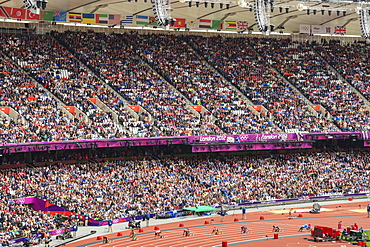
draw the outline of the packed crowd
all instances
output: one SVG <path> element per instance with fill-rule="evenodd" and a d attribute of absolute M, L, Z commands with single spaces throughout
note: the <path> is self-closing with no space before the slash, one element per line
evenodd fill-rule
<path fill-rule="evenodd" d="M 128 98 L 135 105 L 139 105 L 148 111 L 154 118 L 154 126 L 159 129 L 156 135 L 176 136 L 179 135 L 199 135 L 221 133 L 221 131 L 212 123 L 209 115 L 205 114 L 198 116 L 191 111 L 189 105 L 183 97 L 170 85 L 165 81 L 140 59 L 140 54 L 137 53 L 136 47 L 128 46 L 123 42 L 123 35 L 106 35 L 102 33 L 69 33 L 69 35 L 60 35 L 59 37 L 73 49 L 79 57 L 84 58 L 92 68 L 107 79 L 112 86 L 123 95 Z M 131 40 L 135 41 L 136 36 L 130 36 Z"/>
<path fill-rule="evenodd" d="M 45 89 L 32 82 L 29 77 L 16 66 L 4 57 L 1 57 L 0 68 L 0 106 L 10 107 L 17 111 L 19 115 L 16 123 L 12 120 L 2 119 L 1 124 L 0 137 L 2 142 L 24 142 L 47 141 L 51 141 L 75 139 L 87 139 L 96 138 L 97 136 L 85 123 L 81 122 L 76 118 L 70 117 L 62 111 L 60 102 L 54 99 L 48 95 Z"/>
<path fill-rule="evenodd" d="M 287 83 L 273 71 L 267 61 L 260 57 L 250 46 L 245 38 L 229 38 L 211 37 L 207 38 L 199 36 L 187 36 L 186 39 L 202 56 L 202 58 L 208 61 L 216 68 L 230 81 L 235 85 L 256 105 L 262 105 L 267 109 L 274 119 L 274 123 L 281 129 L 285 131 L 293 129 L 306 132 L 337 131 L 338 129 L 332 122 L 323 117 L 322 113 L 318 111 L 316 116 L 299 94 Z"/>
<path fill-rule="evenodd" d="M 90 101 L 89 98 L 98 98 L 111 109 L 117 110 L 125 117 L 131 116 L 124 108 L 122 101 L 115 96 L 113 92 L 108 89 L 106 85 L 98 80 L 95 76 L 91 74 L 62 46 L 54 39 L 50 36 L 23 35 L 21 36 L 8 35 L 2 34 L 2 43 L 4 52 L 15 61 L 22 65 L 25 71 L 35 78 L 67 105 L 71 106 L 75 106 L 83 111 L 92 122 L 92 126 L 97 136 L 101 136 L 106 138 L 125 137 L 127 133 L 124 131 L 123 127 L 117 124 L 110 111 L 104 111 Z M 48 100 L 44 100 L 51 110 L 57 109 L 56 104 L 49 103 Z M 59 73 L 67 70 L 66 77 L 62 78 Z"/>
<path fill-rule="evenodd" d="M 155 69 L 167 80 L 171 83 L 195 105 L 201 105 L 210 111 L 217 119 L 216 124 L 227 133 L 253 133 L 262 132 L 267 133 L 281 131 L 281 129 L 276 127 L 269 118 L 262 116 L 255 115 L 248 109 L 248 105 L 241 94 L 228 84 L 220 74 L 215 71 L 185 43 L 181 37 L 166 35 L 144 35 L 132 34 L 132 36 L 124 36 L 124 41 L 135 50 Z"/>
<path fill-rule="evenodd" d="M 349 85 L 340 79 L 329 66 L 325 58 L 321 58 L 309 44 L 294 42 L 288 39 L 252 39 L 251 42 L 260 54 L 266 59 L 271 61 L 278 71 L 285 75 L 287 79 L 294 83 L 311 102 L 324 106 L 332 114 L 333 119 L 342 131 L 366 130 L 370 130 L 370 120 L 369 113 L 363 101 L 355 91 L 351 89 Z M 342 66 L 347 68 L 347 64 Z"/>
<path fill-rule="evenodd" d="M 328 61 L 328 63 L 341 73 L 347 81 L 348 81 L 356 88 L 370 101 L 370 70 L 368 54 L 369 54 L 369 49 L 367 45 L 363 43 L 353 43 L 343 44 L 331 41 L 320 44 L 316 44 L 314 48 L 317 51 Z"/>
<path fill-rule="evenodd" d="M 13 121 L 1 119 L 0 139 L 4 142 L 21 142 L 150 136 L 197 135 L 231 133 L 264 133 L 288 131 L 337 131 L 370 130 L 369 112 L 360 96 L 336 75 L 328 65 L 331 64 L 355 87 L 365 96 L 369 98 L 366 47 L 361 43 L 344 45 L 334 42 L 319 44 L 313 48 L 307 44 L 302 44 L 286 39 L 249 39 L 213 37 L 160 35 L 140 35 L 134 32 L 123 34 L 74 33 L 47 35 L 26 35 L 0 34 L 1 49 L 12 61 L 2 57 L 0 83 L 0 106 L 11 106 L 19 114 L 19 118 Z M 327 112 L 313 111 L 298 92 L 274 72 L 270 63 L 313 103 L 325 107 Z M 62 108 L 61 103 L 79 108 L 83 113 L 69 114 Z M 262 105 L 266 110 L 253 115 L 247 97 L 254 105 Z M 137 114 L 131 111 L 123 98 L 133 105 L 142 106 Z M 202 111 L 196 112 L 190 105 L 202 106 Z M 30 76 L 36 78 L 43 86 L 33 83 Z M 231 84 L 237 86 L 244 95 L 234 88 Z M 48 91 L 52 92 L 57 98 L 51 97 Z M 317 57 L 318 52 L 324 59 Z M 12 62 L 19 64 L 21 69 Z"/>
<path fill-rule="evenodd" d="M 86 164 L 64 165 L 60 164 L 56 167 L 42 167 L 31 169 L 25 168 L 2 171 L 0 175 L 0 186 L 7 189 L 0 190 L 1 198 L 6 202 L 19 197 L 34 195 L 42 199 L 82 215 L 87 215 L 93 219 L 100 220 L 124 217 L 133 214 L 138 215 L 144 212 L 157 213 L 180 209 L 184 207 L 204 205 L 216 206 L 224 204 L 232 204 L 258 200 L 269 200 L 321 195 L 327 193 L 343 194 L 364 192 L 369 189 L 370 154 L 357 153 L 300 153 L 281 155 L 273 155 L 266 157 L 247 156 L 215 157 L 210 156 L 186 158 L 169 158 L 160 160 L 122 161 Z"/>
<path fill-rule="evenodd" d="M 41 238 L 47 237 L 49 235 L 49 231 L 54 230 L 60 229 L 70 225 L 67 221 L 62 221 L 57 217 L 52 216 L 48 213 L 37 212 L 30 208 L 26 205 L 21 205 L 17 204 L 13 201 L 2 200 L 0 203 L 0 243 L 2 247 L 8 246 L 12 246 L 12 240 L 22 238 L 27 238 L 31 240 L 33 235 L 40 234 Z"/>

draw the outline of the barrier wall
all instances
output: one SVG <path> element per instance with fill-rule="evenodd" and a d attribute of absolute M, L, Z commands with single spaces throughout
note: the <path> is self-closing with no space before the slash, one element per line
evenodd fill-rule
<path fill-rule="evenodd" d="M 108 139 L 84 140 L 59 141 L 55 142 L 14 143 L 4 144 L 0 145 L 4 153 L 14 153 L 55 150 L 79 149 L 90 148 L 122 147 L 141 146 L 168 145 L 191 144 L 210 144 L 233 143 L 276 142 L 299 142 L 319 140 L 338 139 L 349 139 L 354 138 L 368 140 L 370 135 L 370 132 L 333 132 L 327 133 L 319 132 L 317 133 L 283 133 L 261 134 L 220 135 L 198 136 L 186 136 L 164 137 L 132 138 Z M 365 141 L 366 146 L 370 146 L 370 142 Z M 294 148 L 308 148 L 306 147 L 297 147 Z M 275 147 L 270 148 L 275 149 Z"/>

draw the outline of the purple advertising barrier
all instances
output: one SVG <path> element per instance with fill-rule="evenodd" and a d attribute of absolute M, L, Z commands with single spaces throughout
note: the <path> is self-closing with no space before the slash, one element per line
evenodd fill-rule
<path fill-rule="evenodd" d="M 22 198 L 14 199 L 13 201 L 18 204 L 29 204 L 33 210 L 38 211 L 49 212 L 54 215 L 54 214 L 58 213 L 65 216 L 68 216 L 72 214 L 76 214 L 64 208 L 55 205 L 43 200 L 36 197 L 25 197 L 27 198 Z"/>
<path fill-rule="evenodd" d="M 363 132 L 364 136 L 363 139 L 367 141 L 364 141 L 364 146 L 368 147 L 369 145 L 370 147 L 370 132 Z"/>
<path fill-rule="evenodd" d="M 312 148 L 312 143 L 300 143 L 296 142 L 298 143 L 265 143 L 243 144 L 223 144 L 207 146 L 202 145 L 192 146 L 192 153 L 207 152 L 222 152 L 226 151 L 228 152 L 232 151 L 263 150 L 278 150 L 295 149 Z"/>
<path fill-rule="evenodd" d="M 260 134 L 219 135 L 199 136 L 185 136 L 163 137 L 128 138 L 112 139 L 79 140 L 49 142 L 15 143 L 3 144 L 0 147 L 4 149 L 4 153 L 13 153 L 55 150 L 79 149 L 92 148 L 121 147 L 145 146 L 158 145 L 174 145 L 185 144 L 208 143 L 239 143 L 273 141 L 282 141 L 280 142 L 291 141 L 318 140 L 335 139 L 348 139 L 352 137 L 351 135 L 356 135 L 358 139 L 363 139 L 367 140 L 370 136 L 369 132 L 331 132 L 327 133 L 321 132 L 313 133 L 282 133 Z"/>
<path fill-rule="evenodd" d="M 95 148 L 118 147 L 148 146 L 159 145 L 175 145 L 188 143 L 188 136 L 177 136 L 173 137 L 157 137 L 135 138 L 106 139 L 84 140 L 59 141 L 51 142 L 43 142 L 21 143 L 12 143 L 0 145 L 1 148 L 4 148 L 4 153 L 16 153 L 25 152 L 44 151 L 48 151 L 74 149 Z"/>
<path fill-rule="evenodd" d="M 17 243 L 26 242 L 28 240 L 35 240 L 39 239 L 42 235 L 40 232 L 39 234 L 35 234 L 30 237 L 31 238 L 24 237 L 16 239 L 10 241 L 12 245 L 13 244 Z"/>
<path fill-rule="evenodd" d="M 272 141 L 294 141 L 304 137 L 299 136 L 297 133 L 274 133 L 272 134 L 250 134 L 228 135 L 220 135 L 202 136 L 190 137 L 190 140 L 199 140 L 199 143 L 212 143 L 225 142 L 230 143 L 249 142 Z"/>
<path fill-rule="evenodd" d="M 368 135 L 369 132 L 328 132 L 326 133 L 320 132 L 316 133 L 303 133 L 301 134 L 305 140 L 321 140 L 340 139 L 351 139 L 354 137 L 356 137 L 358 139 L 366 139 Z"/>
<path fill-rule="evenodd" d="M 13 244 L 29 241 L 32 240 L 36 240 L 42 237 L 43 234 L 42 233 L 38 233 L 33 235 L 29 237 L 31 238 L 24 237 L 16 239 L 10 241 L 12 245 Z M 67 229 L 63 228 L 65 229 L 61 229 L 53 230 L 49 231 L 49 235 L 54 236 L 62 234 L 67 231 Z M 68 230 L 71 231 L 73 230 L 73 227 L 70 227 Z"/>

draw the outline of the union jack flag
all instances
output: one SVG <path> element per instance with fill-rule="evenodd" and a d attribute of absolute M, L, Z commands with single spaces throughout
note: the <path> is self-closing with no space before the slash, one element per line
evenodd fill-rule
<path fill-rule="evenodd" d="M 345 35 L 346 33 L 346 27 L 344 26 L 336 26 L 334 32 L 334 34 L 339 35 Z"/>
<path fill-rule="evenodd" d="M 237 29 L 240 31 L 244 31 L 248 29 L 248 22 L 246 21 L 238 21 L 237 24 Z"/>

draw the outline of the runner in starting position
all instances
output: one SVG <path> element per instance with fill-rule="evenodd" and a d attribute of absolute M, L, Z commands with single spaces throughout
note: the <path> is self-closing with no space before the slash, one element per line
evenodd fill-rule
<path fill-rule="evenodd" d="M 301 232 L 305 229 L 309 231 L 310 229 L 311 231 L 311 225 L 309 224 L 304 224 L 306 225 L 302 225 L 298 231 Z"/>

